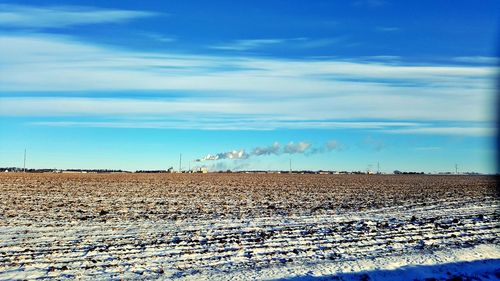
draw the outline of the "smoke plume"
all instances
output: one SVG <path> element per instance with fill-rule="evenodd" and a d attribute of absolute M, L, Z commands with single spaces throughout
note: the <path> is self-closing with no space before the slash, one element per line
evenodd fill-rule
<path fill-rule="evenodd" d="M 295 143 L 292 141 L 291 140 L 284 148 L 283 153 L 288 154 L 301 154 L 307 151 L 311 146 L 311 144 L 310 143 L 302 142 Z"/>
<path fill-rule="evenodd" d="M 234 150 L 227 152 L 220 153 L 212 155 L 213 154 L 208 154 L 207 156 L 194 160 L 197 162 L 208 161 L 212 161 L 226 159 L 246 159 L 250 156 L 243 149 L 241 150 Z"/>
<path fill-rule="evenodd" d="M 252 155 L 258 156 L 263 155 L 268 155 L 273 154 L 278 155 L 280 150 L 281 146 L 278 142 L 274 142 L 273 145 L 265 147 L 257 147 L 253 149 Z"/>
<path fill-rule="evenodd" d="M 334 150 L 341 150 L 342 146 L 335 140 L 330 140 L 322 146 L 318 148 L 314 147 L 314 149 L 311 144 L 307 142 L 295 142 L 291 141 L 282 147 L 279 142 L 274 142 L 271 146 L 255 147 L 251 153 L 246 153 L 244 149 L 239 150 L 235 150 L 214 154 L 209 154 L 204 157 L 194 160 L 197 162 L 209 161 L 213 161 L 227 159 L 232 159 L 236 160 L 241 159 L 247 159 L 253 156 L 271 155 L 292 154 L 305 154 L 309 155 L 313 154 L 330 152 Z"/>
<path fill-rule="evenodd" d="M 323 146 L 314 148 L 309 151 L 308 153 L 309 155 L 316 154 L 325 153 L 330 152 L 336 150 L 342 150 L 342 145 L 340 144 L 335 140 L 329 140 L 331 141 L 326 142 Z"/>

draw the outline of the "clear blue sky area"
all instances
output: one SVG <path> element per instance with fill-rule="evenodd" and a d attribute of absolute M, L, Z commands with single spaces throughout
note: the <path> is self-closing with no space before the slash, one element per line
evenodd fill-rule
<path fill-rule="evenodd" d="M 499 1 L 402 1 L 380 0 L 325 1 L 121 1 L 1 1 L 0 6 L 0 167 L 23 166 L 23 149 L 27 149 L 27 166 L 33 168 L 100 168 L 133 170 L 178 168 L 179 153 L 183 154 L 183 169 L 206 166 L 213 170 L 287 169 L 291 158 L 294 169 L 363 170 L 379 168 L 386 173 L 395 170 L 434 172 L 455 171 L 455 163 L 462 172 L 495 173 L 495 80 L 498 68 Z"/>

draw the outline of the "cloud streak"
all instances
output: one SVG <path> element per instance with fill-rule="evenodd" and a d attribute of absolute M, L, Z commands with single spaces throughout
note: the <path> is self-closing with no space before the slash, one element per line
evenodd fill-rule
<path fill-rule="evenodd" d="M 37 29 L 46 28 L 63 28 L 78 25 L 114 23 L 126 22 L 134 19 L 154 16 L 158 14 L 153 12 L 126 10 L 104 9 L 91 7 L 61 6 L 52 6 L 40 7 L 17 5 L 5 5 L 0 5 L 0 26 L 6 27 L 25 28 L 33 28 Z"/>
<path fill-rule="evenodd" d="M 496 65 L 500 63 L 500 58 L 496 57 L 480 56 L 466 56 L 464 57 L 454 57 L 453 60 L 457 62 L 461 62 L 477 64 Z"/>
<path fill-rule="evenodd" d="M 496 67 L 481 65 L 407 65 L 399 63 L 372 62 L 364 60 L 300 60 L 264 58 L 190 55 L 170 53 L 138 52 L 79 42 L 70 37 L 41 34 L 0 34 L 0 116 L 15 116 L 59 117 L 63 120 L 40 120 L 39 125 L 63 126 L 72 123 L 64 118 L 72 116 L 113 117 L 127 121 L 76 122 L 75 126 L 142 127 L 155 128 L 240 129 L 315 128 L 323 129 L 336 128 L 386 129 L 393 127 L 394 131 L 413 133 L 417 131 L 397 129 L 419 129 L 424 122 L 427 133 L 442 134 L 476 134 L 494 121 L 493 109 L 487 110 L 489 105 L 494 103 L 494 86 L 490 82 L 496 75 Z M 454 129 L 428 130 L 433 127 L 444 127 L 441 122 L 475 122 L 477 129 L 458 130 Z M 126 91 L 149 92 L 159 93 L 156 98 L 143 98 L 139 93 L 130 98 L 109 98 L 106 94 Z M 24 92 L 39 93 L 41 96 L 17 97 Z M 171 92 L 190 94 L 182 97 L 170 97 Z M 152 117 L 166 121 L 150 122 L 142 119 Z M 95 93 L 93 97 L 85 97 L 85 93 Z M 178 120 L 172 121 L 172 115 Z"/>
<path fill-rule="evenodd" d="M 346 39 L 342 37 L 332 38 L 315 38 L 299 37 L 297 38 L 276 38 L 254 39 L 236 40 L 231 42 L 210 46 L 211 49 L 223 50 L 232 51 L 245 51 L 259 49 L 269 47 L 274 47 L 281 46 L 286 44 L 287 48 L 307 49 L 318 48 L 327 46 L 335 44 L 341 42 Z"/>
<path fill-rule="evenodd" d="M 275 45 L 280 44 L 286 42 L 286 40 L 284 39 L 249 39 L 245 40 L 236 40 L 236 41 L 225 44 L 215 45 L 209 48 L 222 50 L 243 51 L 259 48 L 267 46 Z"/>

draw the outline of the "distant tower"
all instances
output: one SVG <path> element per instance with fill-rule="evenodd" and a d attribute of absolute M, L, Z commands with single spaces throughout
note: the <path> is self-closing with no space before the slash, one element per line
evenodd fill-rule
<path fill-rule="evenodd" d="M 25 147 L 24 154 L 23 168 L 23 172 L 26 172 L 26 149 Z"/>
<path fill-rule="evenodd" d="M 182 164 L 182 152 L 179 157 L 179 172 L 183 171 L 181 170 Z"/>

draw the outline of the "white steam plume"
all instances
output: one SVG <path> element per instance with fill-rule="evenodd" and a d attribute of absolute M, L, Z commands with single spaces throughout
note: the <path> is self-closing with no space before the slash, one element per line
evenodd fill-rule
<path fill-rule="evenodd" d="M 253 149 L 252 155 L 258 156 L 263 155 L 268 155 L 273 154 L 278 155 L 280 152 L 281 145 L 277 142 L 274 142 L 271 146 L 263 147 L 257 147 Z"/>
<path fill-rule="evenodd" d="M 307 151 L 311 146 L 311 144 L 306 142 L 300 142 L 296 143 L 292 141 L 285 145 L 285 146 L 283 150 L 283 153 L 288 154 L 301 154 Z"/>
<path fill-rule="evenodd" d="M 213 155 L 209 154 L 207 156 L 194 160 L 197 162 L 208 161 L 212 161 L 226 159 L 246 159 L 250 156 L 243 149 L 241 150 L 233 150 L 228 152 L 224 152 L 216 154 Z"/>

